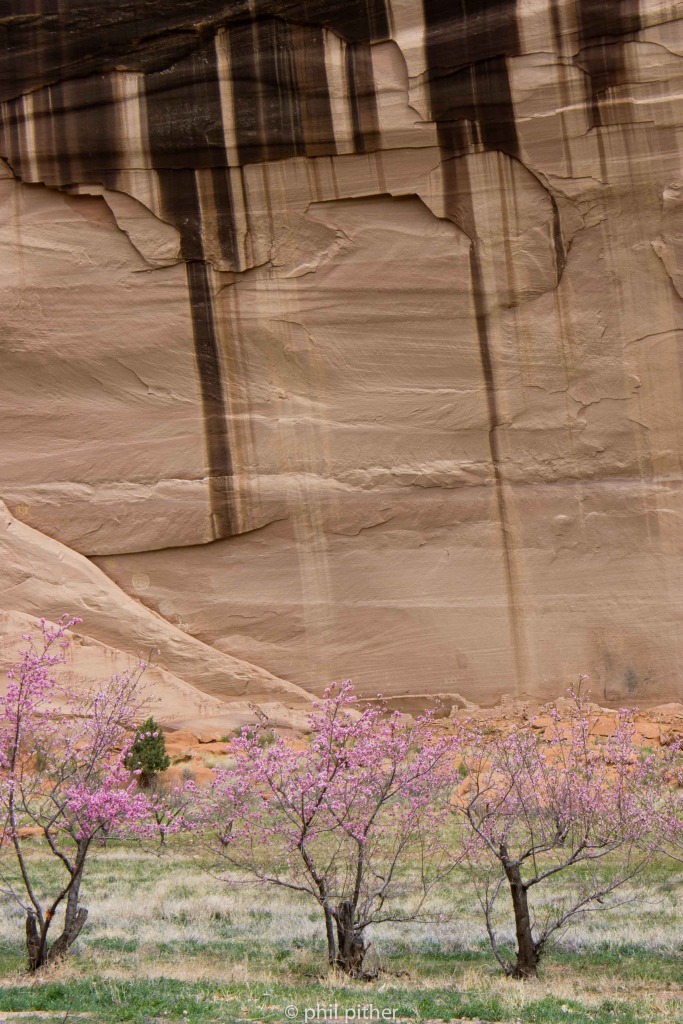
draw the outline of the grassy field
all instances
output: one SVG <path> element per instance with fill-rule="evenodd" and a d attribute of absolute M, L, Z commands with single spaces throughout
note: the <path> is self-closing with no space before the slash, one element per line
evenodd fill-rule
<path fill-rule="evenodd" d="M 588 915 L 563 935 L 548 956 L 537 981 L 524 983 L 504 979 L 490 954 L 473 894 L 462 877 L 453 876 L 435 901 L 433 910 L 446 916 L 445 924 L 418 923 L 406 928 L 388 925 L 372 934 L 371 960 L 381 970 L 375 982 L 360 983 L 325 975 L 323 931 L 317 907 L 282 891 L 224 886 L 188 850 L 178 849 L 163 855 L 111 846 L 94 857 L 83 895 L 91 916 L 71 959 L 33 980 L 23 974 L 22 912 L 5 901 L 0 918 L 0 1021 L 125 1021 L 147 1024 L 306 1020 L 331 1020 L 334 1003 L 339 1021 L 378 1019 L 370 1014 L 387 1011 L 385 1019 L 429 1021 L 467 1020 L 545 1024 L 643 1024 L 683 1022 L 683 886 L 678 887 L 676 868 L 666 863 L 651 866 L 647 898 L 619 910 Z M 33 864 L 46 875 L 51 868 L 38 841 L 27 844 Z"/>

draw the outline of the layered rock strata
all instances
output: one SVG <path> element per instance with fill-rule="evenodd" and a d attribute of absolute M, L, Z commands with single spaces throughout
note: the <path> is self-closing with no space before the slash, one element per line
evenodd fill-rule
<path fill-rule="evenodd" d="M 581 671 L 590 673 L 599 700 L 648 704 L 681 692 L 681 515 L 683 211 L 683 10 L 663 0 L 271 0 L 10 0 L 0 18 L 0 150 L 6 169 L 0 184 L 3 450 L 0 491 L 16 519 L 94 562 L 127 608 L 131 597 L 197 645 L 314 692 L 333 677 L 348 676 L 367 694 L 453 693 L 485 704 L 505 693 L 552 697 Z M 24 556 L 25 584 L 11 579 L 1 600 L 6 610 L 38 611 L 46 601 L 30 545 Z M 205 687 L 202 670 L 181 677 Z M 235 695 L 230 678 L 212 692 Z"/>

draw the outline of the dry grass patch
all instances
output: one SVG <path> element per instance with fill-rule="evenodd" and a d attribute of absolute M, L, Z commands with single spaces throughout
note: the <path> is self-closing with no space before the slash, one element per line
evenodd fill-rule
<path fill-rule="evenodd" d="M 6 903 L 0 915 L 0 1023 L 8 1011 L 92 1014 L 98 1020 L 166 1024 L 173 1022 L 283 1021 L 286 1004 L 305 1006 L 348 1000 L 400 1008 L 405 1020 L 456 1020 L 469 1015 L 473 1020 L 589 1024 L 681 1024 L 683 989 L 683 909 L 670 865 L 653 866 L 646 898 L 621 909 L 587 916 L 563 936 L 543 965 L 539 981 L 515 982 L 501 976 L 490 955 L 474 897 L 461 877 L 453 877 L 433 905 L 434 919 L 409 927 L 390 925 L 374 929 L 372 956 L 381 971 L 376 983 L 357 983 L 325 972 L 323 927 L 317 906 L 284 890 L 263 890 L 248 886 L 228 887 L 212 876 L 192 849 L 180 846 L 159 857 L 155 852 L 111 846 L 96 857 L 84 889 L 90 916 L 73 958 L 51 969 L 39 982 L 28 984 L 22 972 L 22 918 L 19 910 Z M 38 843 L 30 843 L 30 856 L 49 868 Z M 500 921 L 503 940 L 511 941 L 510 928 Z"/>

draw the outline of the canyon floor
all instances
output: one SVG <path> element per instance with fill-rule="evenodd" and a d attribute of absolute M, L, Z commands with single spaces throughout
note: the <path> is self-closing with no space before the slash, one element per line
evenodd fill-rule
<path fill-rule="evenodd" d="M 644 896 L 620 909 L 589 914 L 555 944 L 534 983 L 504 979 L 491 957 L 474 895 L 462 876 L 453 876 L 434 901 L 433 913 L 445 915 L 442 923 L 420 922 L 409 927 L 387 924 L 373 933 L 370 956 L 379 973 L 376 982 L 354 982 L 324 974 L 324 938 L 316 907 L 292 895 L 240 886 L 229 890 L 187 846 L 161 853 L 110 845 L 93 862 L 86 902 L 91 915 L 72 959 L 32 981 L 23 973 L 22 912 L 5 906 L 0 917 L 0 1021 L 125 1022 L 132 1024 L 236 1024 L 240 1022 L 285 1022 L 287 1007 L 296 1007 L 301 1022 L 306 1008 L 338 1006 L 338 1018 L 319 1016 L 315 1020 L 344 1020 L 344 1008 L 369 1006 L 392 1010 L 397 1021 L 461 1021 L 517 1024 L 679 1024 L 683 1018 L 683 906 L 677 868 L 666 861 L 650 866 Z M 39 843 L 29 840 L 27 850 L 50 870 Z"/>

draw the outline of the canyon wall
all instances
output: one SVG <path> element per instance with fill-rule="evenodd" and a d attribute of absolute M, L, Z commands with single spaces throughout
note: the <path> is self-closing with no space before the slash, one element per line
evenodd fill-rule
<path fill-rule="evenodd" d="M 159 669 L 222 699 L 250 698 L 302 704 L 334 678 L 350 677 L 365 694 L 458 693 L 483 704 L 507 694 L 551 697 L 586 671 L 599 700 L 644 705 L 678 697 L 683 689 L 683 366 L 683 3 L 654 0 L 8 0 L 0 16 L 0 406 L 1 426 L 0 608 L 14 615 L 80 613 L 85 637 L 132 657 L 148 642 L 160 647 Z"/>

